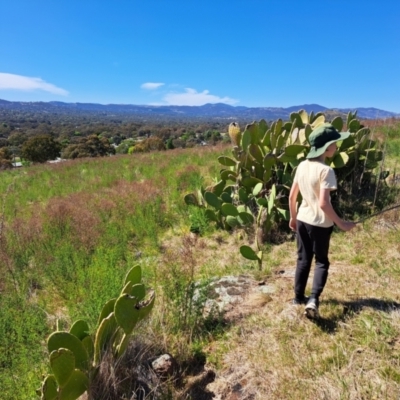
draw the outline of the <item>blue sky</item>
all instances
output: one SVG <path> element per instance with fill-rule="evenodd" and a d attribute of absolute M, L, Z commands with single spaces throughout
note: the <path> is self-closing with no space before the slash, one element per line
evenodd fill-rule
<path fill-rule="evenodd" d="M 201 0 L 102 0 L 0 0 L 0 12 L 2 19 L 0 26 L 0 99 L 15 101 L 51 101 L 132 104 L 197 105 L 220 102 L 237 106 L 283 107 L 315 103 L 328 107 L 373 107 L 400 113 L 400 0 L 394 0 Z"/>

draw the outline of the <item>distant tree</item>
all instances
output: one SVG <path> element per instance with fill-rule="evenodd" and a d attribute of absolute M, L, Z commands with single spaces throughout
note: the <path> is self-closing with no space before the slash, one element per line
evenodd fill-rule
<path fill-rule="evenodd" d="M 173 139 L 171 138 L 169 138 L 166 143 L 166 149 L 173 149 L 175 148 L 173 143 Z"/>
<path fill-rule="evenodd" d="M 116 149 L 116 153 L 121 154 L 128 154 L 129 148 L 131 148 L 134 144 L 134 140 L 132 139 L 127 139 L 125 140 L 119 144 L 119 145 Z"/>
<path fill-rule="evenodd" d="M 87 157 L 97 157 L 106 156 L 111 154 L 115 154 L 115 149 L 109 142 L 107 138 L 101 138 L 96 135 L 92 135 L 80 139 L 79 143 L 75 144 L 71 144 L 64 149 L 62 153 L 63 158 L 69 158 L 71 159 Z"/>
<path fill-rule="evenodd" d="M 21 146 L 27 139 L 26 135 L 25 135 L 21 132 L 15 132 L 11 134 L 10 134 L 8 138 L 8 141 L 9 145 L 14 146 Z"/>
<path fill-rule="evenodd" d="M 56 142 L 52 136 L 45 134 L 31 137 L 22 145 L 21 156 L 25 159 L 33 162 L 37 162 L 42 163 L 54 159 L 60 155 L 61 146 L 60 143 Z"/>
<path fill-rule="evenodd" d="M 157 137 L 151 137 L 147 139 L 146 139 L 139 143 L 135 145 L 132 151 L 135 153 L 140 152 L 145 152 L 165 150 L 166 149 L 163 140 Z"/>
<path fill-rule="evenodd" d="M 1 149 L 0 147 L 0 168 L 1 170 L 8 169 L 12 168 L 12 154 L 10 150 L 6 147 L 2 147 Z"/>

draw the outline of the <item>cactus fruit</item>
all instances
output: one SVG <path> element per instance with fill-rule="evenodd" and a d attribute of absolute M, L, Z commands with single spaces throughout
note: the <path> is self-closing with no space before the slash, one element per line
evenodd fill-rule
<path fill-rule="evenodd" d="M 230 137 L 231 141 L 233 145 L 239 147 L 240 145 L 241 136 L 241 132 L 239 124 L 235 122 L 233 122 L 229 125 L 228 129 L 228 133 Z"/>

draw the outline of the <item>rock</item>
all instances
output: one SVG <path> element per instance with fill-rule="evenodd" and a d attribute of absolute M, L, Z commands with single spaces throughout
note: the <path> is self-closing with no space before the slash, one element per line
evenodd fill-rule
<path fill-rule="evenodd" d="M 163 354 L 163 355 L 159 357 L 151 363 L 151 365 L 156 374 L 161 377 L 167 377 L 175 375 L 175 374 L 177 370 L 177 363 L 176 361 L 171 355 L 167 354 Z"/>

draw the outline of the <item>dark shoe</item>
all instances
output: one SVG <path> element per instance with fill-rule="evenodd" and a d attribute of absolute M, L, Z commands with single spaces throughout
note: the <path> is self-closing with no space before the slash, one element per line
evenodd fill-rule
<path fill-rule="evenodd" d="M 305 314 L 307 318 L 315 319 L 319 318 L 319 310 L 318 312 L 319 303 L 318 299 L 314 298 L 310 298 L 306 305 L 305 310 Z"/>
<path fill-rule="evenodd" d="M 309 299 L 309 298 L 304 296 L 302 297 L 296 297 L 292 299 L 292 304 L 295 305 L 303 305 L 307 304 L 307 303 Z"/>

